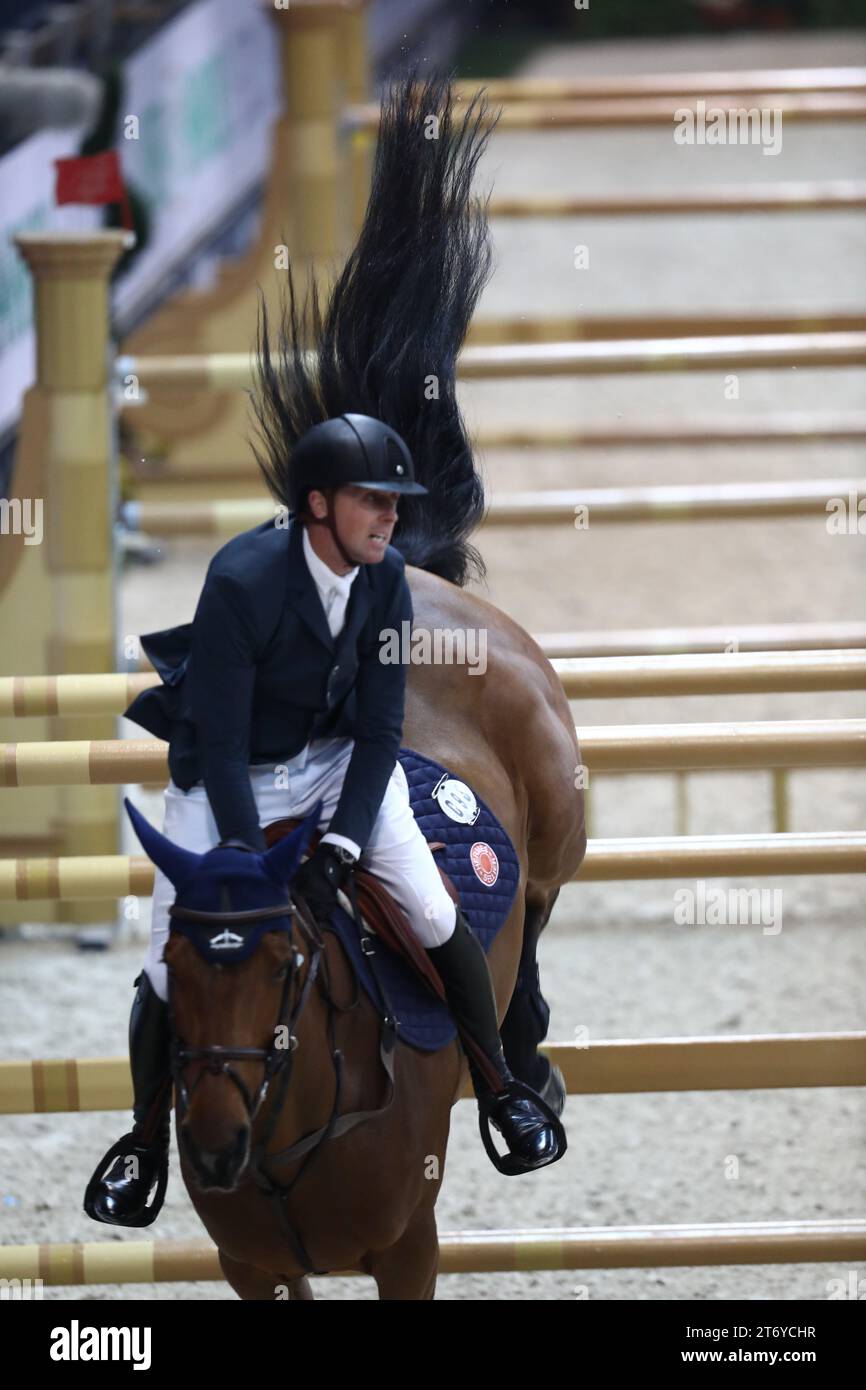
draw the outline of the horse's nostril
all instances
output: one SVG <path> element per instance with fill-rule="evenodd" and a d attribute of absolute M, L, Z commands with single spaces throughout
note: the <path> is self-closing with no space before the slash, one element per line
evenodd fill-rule
<path fill-rule="evenodd" d="M 235 1161 L 239 1161 L 244 1155 L 246 1151 L 249 1135 L 249 1128 L 246 1126 L 241 1126 L 237 1131 L 234 1144 L 232 1150 L 232 1157 Z"/>
<path fill-rule="evenodd" d="M 250 1126 L 245 1124 L 237 1127 L 232 1138 L 217 1147 L 207 1147 L 197 1144 L 189 1127 L 185 1126 L 181 1128 L 181 1140 L 186 1154 L 204 1186 L 231 1190 L 237 1181 L 247 1159 L 250 1136 Z"/>

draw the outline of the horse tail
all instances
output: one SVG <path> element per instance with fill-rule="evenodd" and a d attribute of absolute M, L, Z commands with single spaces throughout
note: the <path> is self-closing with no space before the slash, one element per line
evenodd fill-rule
<path fill-rule="evenodd" d="M 289 464 L 293 445 L 311 425 L 346 412 L 366 413 L 387 423 L 404 438 L 412 454 L 417 478 L 429 489 L 428 497 L 402 497 L 393 542 L 407 562 L 463 586 L 471 576 L 484 577 L 484 561 L 468 540 L 484 513 L 484 489 L 456 396 L 456 364 L 473 312 L 493 267 L 485 200 L 471 199 L 472 177 L 499 115 L 482 131 L 489 107 L 480 92 L 473 97 L 460 121 L 455 121 L 451 76 L 433 75 L 419 83 L 416 67 L 390 90 L 383 102 L 370 196 L 358 241 L 333 287 L 323 314 L 315 276 L 312 272 L 300 313 L 290 264 L 280 313 L 277 363 L 270 356 L 267 309 L 261 292 L 257 337 L 258 364 L 252 402 L 264 447 L 252 449 L 272 494 L 287 505 Z M 318 353 L 314 362 L 304 354 L 306 346 Z"/>

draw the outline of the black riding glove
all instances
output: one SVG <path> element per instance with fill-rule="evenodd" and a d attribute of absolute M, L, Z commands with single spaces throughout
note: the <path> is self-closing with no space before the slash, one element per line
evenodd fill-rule
<path fill-rule="evenodd" d="M 357 861 L 350 851 L 329 842 L 320 843 L 308 859 L 301 865 L 293 880 L 292 885 L 304 899 L 316 919 L 322 921 L 328 921 L 337 902 L 338 893 L 345 883 L 353 866 Z"/>

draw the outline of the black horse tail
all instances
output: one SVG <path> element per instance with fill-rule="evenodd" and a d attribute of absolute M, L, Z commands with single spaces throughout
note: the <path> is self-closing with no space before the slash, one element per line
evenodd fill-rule
<path fill-rule="evenodd" d="M 249 442 L 273 497 L 287 505 L 289 468 L 293 444 L 314 424 L 349 411 L 380 418 L 404 438 L 413 456 L 417 479 L 429 489 L 428 497 L 402 497 L 393 542 L 407 562 L 461 585 L 473 574 L 484 577 L 484 561 L 468 540 L 484 514 L 484 490 L 456 397 L 456 361 L 477 302 L 492 270 L 486 200 L 471 200 L 472 177 L 499 115 L 483 130 L 489 106 L 478 92 L 457 124 L 453 115 L 452 77 L 435 75 L 419 83 L 416 69 L 390 90 L 383 104 L 369 201 L 359 238 L 331 292 L 324 316 L 315 276 L 311 274 L 302 312 L 298 311 L 291 267 L 281 304 L 277 361 L 270 354 L 267 309 L 261 291 L 257 337 L 258 364 L 252 401 L 262 447 Z M 318 355 L 314 362 L 304 354 L 310 348 Z"/>

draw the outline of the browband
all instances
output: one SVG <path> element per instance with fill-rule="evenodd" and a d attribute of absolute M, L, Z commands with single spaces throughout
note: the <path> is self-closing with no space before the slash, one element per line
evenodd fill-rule
<path fill-rule="evenodd" d="M 284 904 L 266 908 L 223 912 L 207 912 L 174 905 L 169 908 L 169 916 L 214 926 L 226 924 L 247 924 L 255 921 L 291 915 L 295 910 L 295 904 L 289 899 Z"/>

